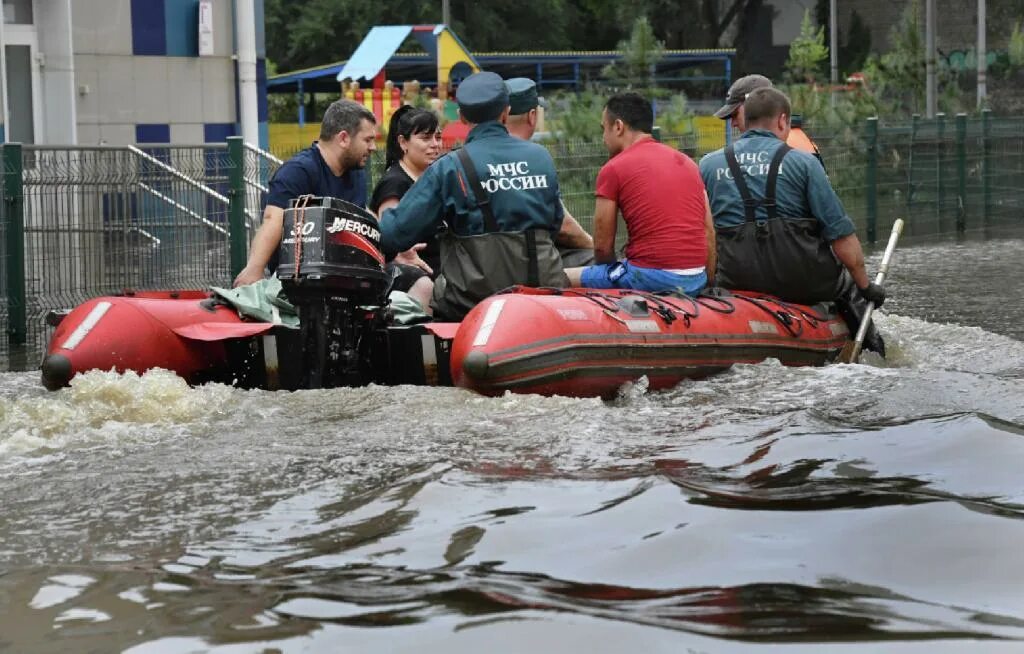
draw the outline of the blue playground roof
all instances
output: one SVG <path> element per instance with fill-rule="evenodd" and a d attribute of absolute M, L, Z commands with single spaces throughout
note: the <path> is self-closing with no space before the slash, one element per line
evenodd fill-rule
<path fill-rule="evenodd" d="M 437 37 L 448 28 L 443 25 L 393 25 L 373 27 L 354 52 L 349 60 L 344 63 L 336 76 L 337 82 L 347 78 L 371 80 L 387 65 L 406 39 L 412 34 L 430 57 L 437 59 Z M 461 45 L 454 33 L 449 31 L 452 37 Z"/>
<path fill-rule="evenodd" d="M 588 81 L 601 79 L 600 71 L 606 65 L 622 58 L 620 51 L 529 51 L 525 52 L 494 52 L 472 53 L 482 69 L 496 72 L 506 78 L 518 76 L 530 77 L 543 87 L 579 87 Z M 377 46 L 363 58 L 359 48 L 349 60 L 268 77 L 267 85 L 269 93 L 318 92 L 338 92 L 339 78 L 352 77 L 372 78 L 380 70 L 381 52 L 391 46 L 399 34 L 397 30 L 387 44 Z M 710 49 L 706 50 L 667 50 L 655 69 L 658 82 L 689 81 L 722 81 L 727 88 L 731 80 L 731 61 L 735 54 L 735 49 Z M 388 78 L 396 83 L 417 80 L 424 86 L 435 86 L 437 73 L 435 59 L 428 53 L 391 54 L 383 65 Z M 698 66 L 709 66 L 708 70 L 702 69 L 700 75 L 682 74 Z M 402 30 L 407 26 L 391 26 Z"/>
<path fill-rule="evenodd" d="M 376 26 L 371 30 L 336 75 L 336 79 L 340 81 L 346 78 L 357 79 L 364 78 L 371 81 L 383 67 L 384 68 L 391 57 L 399 48 L 412 31 L 412 26 L 404 25 L 400 26 Z"/>

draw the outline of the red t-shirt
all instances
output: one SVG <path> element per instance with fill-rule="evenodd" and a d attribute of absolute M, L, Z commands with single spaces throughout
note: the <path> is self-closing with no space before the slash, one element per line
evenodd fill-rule
<path fill-rule="evenodd" d="M 466 142 L 470 129 L 468 125 L 458 120 L 449 122 L 443 129 L 441 135 L 443 148 L 450 151 L 455 145 Z"/>
<path fill-rule="evenodd" d="M 705 206 L 705 188 L 697 165 L 687 156 L 652 139 L 644 139 L 635 143 L 612 158 L 602 167 L 597 177 L 596 195 L 616 202 L 627 226 L 628 240 L 625 251 L 626 257 L 631 263 L 641 267 L 675 270 L 703 267 L 706 261 Z"/>

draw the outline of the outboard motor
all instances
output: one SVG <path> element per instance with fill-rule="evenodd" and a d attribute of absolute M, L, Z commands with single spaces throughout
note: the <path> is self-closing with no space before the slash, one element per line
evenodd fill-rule
<path fill-rule="evenodd" d="M 300 321 L 299 346 L 302 364 L 296 369 L 298 379 L 284 380 L 285 360 L 282 360 L 282 381 L 287 388 L 323 388 L 360 385 L 373 381 L 372 348 L 375 330 L 384 324 L 385 296 L 387 285 L 378 222 L 370 213 L 355 205 L 335 198 L 301 196 L 284 212 L 283 235 L 277 272 L 286 295 L 298 310 Z"/>

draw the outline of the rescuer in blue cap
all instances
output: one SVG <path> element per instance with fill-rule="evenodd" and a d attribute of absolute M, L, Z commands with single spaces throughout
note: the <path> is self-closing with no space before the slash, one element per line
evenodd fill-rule
<path fill-rule="evenodd" d="M 509 93 L 510 115 L 507 123 L 507 127 L 511 135 L 527 140 L 531 140 L 537 128 L 539 118 L 539 108 L 547 109 L 547 102 L 539 96 L 536 83 L 532 79 L 521 77 L 508 79 L 505 83 Z"/>
<path fill-rule="evenodd" d="M 568 285 L 555 242 L 572 247 L 586 247 L 590 237 L 573 221 L 565 221 L 554 163 L 548 151 L 539 145 L 510 136 L 505 126 L 509 113 L 509 94 L 503 79 L 495 73 L 483 72 L 469 76 L 458 88 L 457 101 L 461 120 L 471 127 L 465 146 L 440 158 L 425 171 L 395 208 L 386 210 L 381 217 L 382 246 L 388 251 L 403 251 L 441 230 L 441 269 L 435 283 L 432 304 L 435 317 L 445 320 L 460 320 L 476 304 L 493 293 L 515 284 L 562 287 Z"/>
<path fill-rule="evenodd" d="M 523 77 L 509 79 L 505 81 L 509 94 L 510 116 L 505 124 L 511 136 L 526 140 L 532 140 L 539 122 L 539 108 L 548 109 L 546 101 L 538 95 L 537 84 L 531 79 Z M 587 266 L 594 263 L 593 241 L 588 233 L 584 239 L 580 239 L 572 248 L 560 244 L 559 250 L 564 266 L 569 267 Z M 562 229 L 571 229 L 574 222 L 581 232 L 582 230 L 563 202 L 564 223 Z"/>
<path fill-rule="evenodd" d="M 731 144 L 704 156 L 699 165 L 713 213 L 718 255 L 716 283 L 724 288 L 761 292 L 774 295 L 785 301 L 806 304 L 835 301 L 851 332 L 856 333 L 868 301 L 879 307 L 885 300 L 885 289 L 872 282 L 866 270 L 862 248 L 853 222 L 832 187 L 825 170 L 812 154 L 790 147 L 786 140 L 790 133 L 791 103 L 785 94 L 770 86 L 760 86 L 743 95 L 744 133 Z M 885 342 L 872 324 L 865 341 L 865 347 L 885 356 Z M 729 103 L 719 113 L 731 110 Z"/>

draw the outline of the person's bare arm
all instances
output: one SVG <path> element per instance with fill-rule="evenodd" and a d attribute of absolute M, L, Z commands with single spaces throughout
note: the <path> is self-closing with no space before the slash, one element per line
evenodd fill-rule
<path fill-rule="evenodd" d="M 556 243 L 565 247 L 584 249 L 592 249 L 594 246 L 594 240 L 582 227 L 570 213 L 563 203 L 564 218 L 560 229 L 555 238 Z"/>
<path fill-rule="evenodd" d="M 705 194 L 705 206 L 706 210 L 705 221 L 705 230 L 707 246 L 706 264 L 707 286 L 713 286 L 715 278 L 717 262 L 717 251 L 716 234 L 707 194 Z"/>
<path fill-rule="evenodd" d="M 234 280 L 233 287 L 254 283 L 264 278 L 264 270 L 270 258 L 280 243 L 282 235 L 284 210 L 279 207 L 268 205 L 265 209 L 262 223 L 254 237 L 251 245 L 247 264 Z"/>
<path fill-rule="evenodd" d="M 617 219 L 618 207 L 615 201 L 602 197 L 596 197 L 594 220 L 594 235 L 593 240 L 595 263 L 611 263 L 616 260 L 615 247 L 615 240 L 617 225 Z"/>
<path fill-rule="evenodd" d="M 836 256 L 851 274 L 856 285 L 860 289 L 866 288 L 870 282 L 866 269 L 863 251 L 859 240 L 856 234 L 851 234 L 832 241 L 831 246 Z"/>

